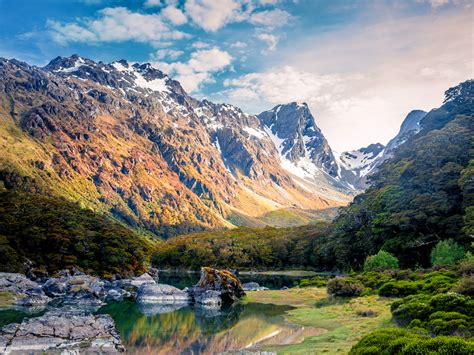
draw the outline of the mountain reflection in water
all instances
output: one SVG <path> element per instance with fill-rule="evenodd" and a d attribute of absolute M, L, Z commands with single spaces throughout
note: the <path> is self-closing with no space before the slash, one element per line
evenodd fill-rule
<path fill-rule="evenodd" d="M 162 307 L 142 309 L 136 303 L 129 301 L 111 303 L 101 308 L 98 312 L 109 314 L 114 318 L 116 325 L 128 352 L 163 354 L 213 354 L 225 351 L 249 348 L 262 344 L 276 344 L 301 341 L 303 337 L 309 330 L 285 322 L 283 315 L 292 307 L 253 303 L 232 305 L 221 310 L 209 310 L 187 306 L 176 309 Z M 167 313 L 153 313 L 154 311 Z"/>

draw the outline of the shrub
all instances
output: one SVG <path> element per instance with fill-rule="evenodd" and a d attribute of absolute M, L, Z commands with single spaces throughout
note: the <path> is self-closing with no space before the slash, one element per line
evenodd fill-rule
<path fill-rule="evenodd" d="M 392 276 L 391 276 L 384 272 L 369 271 L 365 272 L 359 274 L 349 275 L 364 286 L 373 289 L 378 289 L 382 285 L 392 280 Z"/>
<path fill-rule="evenodd" d="M 443 354 L 452 354 L 469 355 L 473 353 L 474 349 L 474 342 L 457 337 L 441 337 L 431 338 L 426 336 L 420 335 L 401 329 L 388 328 L 376 331 L 365 336 L 356 344 L 350 349 L 350 354 L 354 355 L 365 354 L 371 354 L 375 355 L 382 354 L 432 354 L 436 353 Z"/>
<path fill-rule="evenodd" d="M 353 279 L 348 277 L 336 277 L 329 280 L 327 284 L 327 290 L 328 294 L 336 296 L 357 296 L 361 294 L 363 290 L 363 286 L 359 283 Z"/>
<path fill-rule="evenodd" d="M 364 263 L 364 271 L 381 271 L 391 269 L 398 269 L 398 259 L 394 256 L 386 251 L 380 250 L 377 254 L 367 257 Z"/>
<path fill-rule="evenodd" d="M 470 275 L 474 274 L 474 256 L 471 252 L 467 252 L 464 259 L 463 259 L 459 265 L 458 270 L 458 274 L 463 276 L 466 275 Z"/>
<path fill-rule="evenodd" d="M 393 318 L 399 325 L 405 326 L 410 324 L 410 327 L 420 327 L 428 330 L 434 334 L 451 334 L 455 333 L 464 334 L 472 333 L 472 329 L 474 313 L 474 302 L 470 297 L 461 295 L 454 293 L 448 293 L 432 296 L 423 294 L 408 296 L 401 300 L 394 302 L 391 307 Z M 453 332 L 448 332 L 450 328 Z"/>
<path fill-rule="evenodd" d="M 395 281 L 386 283 L 381 286 L 378 291 L 379 295 L 386 297 L 403 297 L 415 294 L 420 293 L 423 288 L 423 283 L 419 281 L 407 281 L 404 280 L 400 281 Z"/>
<path fill-rule="evenodd" d="M 438 242 L 431 252 L 431 261 L 433 266 L 453 266 L 457 264 L 464 258 L 465 254 L 464 248 L 453 240 L 444 240 L 439 242 Z"/>
<path fill-rule="evenodd" d="M 472 276 L 465 277 L 460 280 L 459 284 L 454 287 L 453 291 L 460 294 L 469 296 L 473 297 L 474 295 L 474 275 L 470 275 Z"/>
<path fill-rule="evenodd" d="M 310 279 L 303 279 L 298 282 L 300 283 L 297 283 L 297 286 L 302 287 L 326 287 L 327 283 L 327 278 L 323 276 L 317 276 Z"/>

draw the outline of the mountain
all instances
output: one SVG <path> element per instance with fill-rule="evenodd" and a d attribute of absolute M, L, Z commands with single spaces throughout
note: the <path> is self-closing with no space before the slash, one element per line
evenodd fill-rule
<path fill-rule="evenodd" d="M 38 192 L 79 202 L 83 206 L 108 215 L 144 233 L 166 237 L 179 233 L 240 225 L 263 226 L 268 224 L 278 226 L 303 224 L 334 215 L 334 209 L 345 204 L 352 198 L 343 184 L 339 184 L 333 154 L 306 106 L 299 109 L 291 103 L 282 113 L 291 109 L 301 113 L 301 120 L 288 131 L 278 124 L 270 130 L 271 119 L 248 115 L 232 105 L 197 100 L 186 93 L 179 83 L 148 64 L 130 63 L 123 60 L 111 63 L 97 62 L 75 55 L 56 58 L 42 69 L 16 60 L 0 59 L 0 179 L 7 189 Z M 312 164 L 309 178 L 298 170 L 286 169 L 286 158 L 295 168 L 297 160 L 310 159 Z M 284 133 L 287 146 L 275 145 L 275 138 Z M 291 142 L 299 145 L 298 149 L 290 147 Z"/>
<path fill-rule="evenodd" d="M 338 267 L 360 267 L 367 256 L 375 254 L 382 248 L 398 257 L 402 267 L 414 267 L 416 261 L 423 266 L 430 265 L 430 250 L 441 240 L 451 239 L 469 248 L 472 241 L 474 226 L 474 80 L 469 80 L 446 91 L 444 104 L 440 108 L 431 110 L 420 120 L 421 114 L 415 116 L 413 128 L 419 125 L 418 134 L 409 134 L 405 140 L 399 140 L 400 144 L 390 152 L 390 156 L 377 169 L 371 178 L 371 186 L 363 193 L 356 197 L 349 207 L 343 208 L 334 223 L 332 233 L 314 249 L 320 267 L 334 265 Z"/>
<path fill-rule="evenodd" d="M 366 147 L 355 150 L 342 153 L 338 159 L 338 162 L 341 168 L 340 173 L 341 178 L 351 187 L 358 191 L 364 191 L 369 185 L 368 178 L 377 171 L 378 166 L 390 157 L 395 149 L 421 130 L 421 120 L 426 116 L 427 112 L 420 110 L 412 110 L 403 121 L 400 129 L 397 135 L 384 146 L 380 143 L 372 144 Z"/>
<path fill-rule="evenodd" d="M 390 156 L 394 149 L 401 145 L 403 143 L 412 135 L 416 134 L 420 131 L 421 127 L 421 121 L 427 114 L 427 112 L 420 110 L 412 110 L 406 117 L 403 122 L 401 126 L 398 134 L 387 144 L 384 154 L 384 159 Z"/>

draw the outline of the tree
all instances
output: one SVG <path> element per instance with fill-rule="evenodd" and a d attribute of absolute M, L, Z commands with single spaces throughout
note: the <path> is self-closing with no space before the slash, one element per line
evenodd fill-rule
<path fill-rule="evenodd" d="M 373 255 L 367 257 L 364 263 L 364 271 L 381 271 L 389 269 L 394 269 L 398 268 L 398 260 L 395 256 L 381 249 L 377 254 Z"/>
<path fill-rule="evenodd" d="M 433 249 L 431 253 L 431 261 L 433 266 L 454 266 L 464 258 L 465 254 L 464 248 L 453 240 L 445 240 L 437 243 Z"/>

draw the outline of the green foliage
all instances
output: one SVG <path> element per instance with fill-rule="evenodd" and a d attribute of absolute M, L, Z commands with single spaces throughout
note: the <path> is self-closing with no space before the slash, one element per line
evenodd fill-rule
<path fill-rule="evenodd" d="M 326 287 L 328 281 L 328 277 L 327 277 L 319 275 L 308 279 L 304 279 L 300 280 L 297 284 L 298 287 Z"/>
<path fill-rule="evenodd" d="M 274 228 L 270 227 L 255 229 L 244 227 L 230 230 L 215 232 L 205 232 L 175 237 L 159 243 L 151 262 L 158 267 L 198 269 L 204 265 L 220 268 L 293 268 L 308 267 L 314 265 L 312 255 L 313 245 L 326 231 L 325 225 L 321 225 L 292 228 Z"/>
<path fill-rule="evenodd" d="M 412 274 L 411 278 L 415 278 L 415 280 L 394 280 L 384 283 L 378 290 L 379 295 L 386 297 L 403 297 L 420 293 L 427 294 L 435 294 L 449 291 L 457 281 L 457 279 L 454 273 L 446 270 L 439 270 L 419 276 L 416 274 Z"/>
<path fill-rule="evenodd" d="M 373 255 L 367 257 L 364 263 L 364 271 L 381 271 L 389 269 L 394 269 L 398 268 L 398 259 L 391 254 L 381 249 L 377 254 Z"/>
<path fill-rule="evenodd" d="M 446 355 L 450 354 L 469 355 L 474 353 L 474 342 L 458 337 L 440 337 L 432 338 L 407 331 L 408 330 L 388 328 L 388 329 L 379 330 L 363 337 L 357 344 L 353 346 L 350 352 L 351 355 L 379 355 L 402 354 L 441 354 Z"/>
<path fill-rule="evenodd" d="M 469 296 L 474 297 L 474 275 L 470 275 L 472 276 L 467 276 L 461 279 L 457 285 L 453 288 L 453 291 L 457 293 Z"/>
<path fill-rule="evenodd" d="M 409 296 L 401 300 L 394 302 L 391 307 L 393 318 L 398 324 L 412 328 L 419 328 L 424 329 L 433 335 L 453 335 L 472 336 L 474 333 L 474 301 L 472 298 L 454 293 L 446 293 L 433 296 L 422 294 Z"/>
<path fill-rule="evenodd" d="M 464 248 L 453 240 L 444 240 L 439 242 L 438 242 L 431 252 L 431 261 L 433 266 L 453 266 L 457 264 L 464 258 L 465 254 Z"/>
<path fill-rule="evenodd" d="M 36 267 L 52 272 L 67 268 L 77 267 L 87 272 L 102 275 L 118 274 L 129 275 L 144 271 L 148 259 L 151 252 L 151 244 L 134 232 L 120 224 L 104 216 L 87 209 L 82 209 L 79 205 L 62 199 L 33 194 L 10 192 L 0 192 L 0 267 L 2 271 L 22 272 L 22 263 L 27 259 L 31 260 Z"/>
<path fill-rule="evenodd" d="M 464 95 L 463 99 L 446 102 L 441 108 L 431 111 L 423 120 L 423 130 L 418 134 L 411 137 L 394 151 L 393 156 L 381 165 L 378 170 L 371 178 L 371 187 L 362 194 L 356 197 L 350 206 L 341 210 L 333 225 L 332 232 L 315 250 L 318 259 L 342 269 L 361 268 L 367 256 L 372 255 L 382 249 L 398 257 L 401 267 L 413 267 L 417 264 L 427 267 L 430 263 L 430 251 L 441 240 L 451 239 L 463 246 L 468 246 L 472 240 L 474 221 L 474 190 L 473 186 L 474 164 L 472 160 L 474 153 L 473 115 L 474 107 L 474 80 L 460 84 L 456 89 Z"/>
<path fill-rule="evenodd" d="M 327 283 L 327 290 L 328 294 L 336 296 L 356 296 L 360 295 L 363 291 L 363 287 L 360 283 L 349 277 L 337 277 L 330 279 Z"/>

